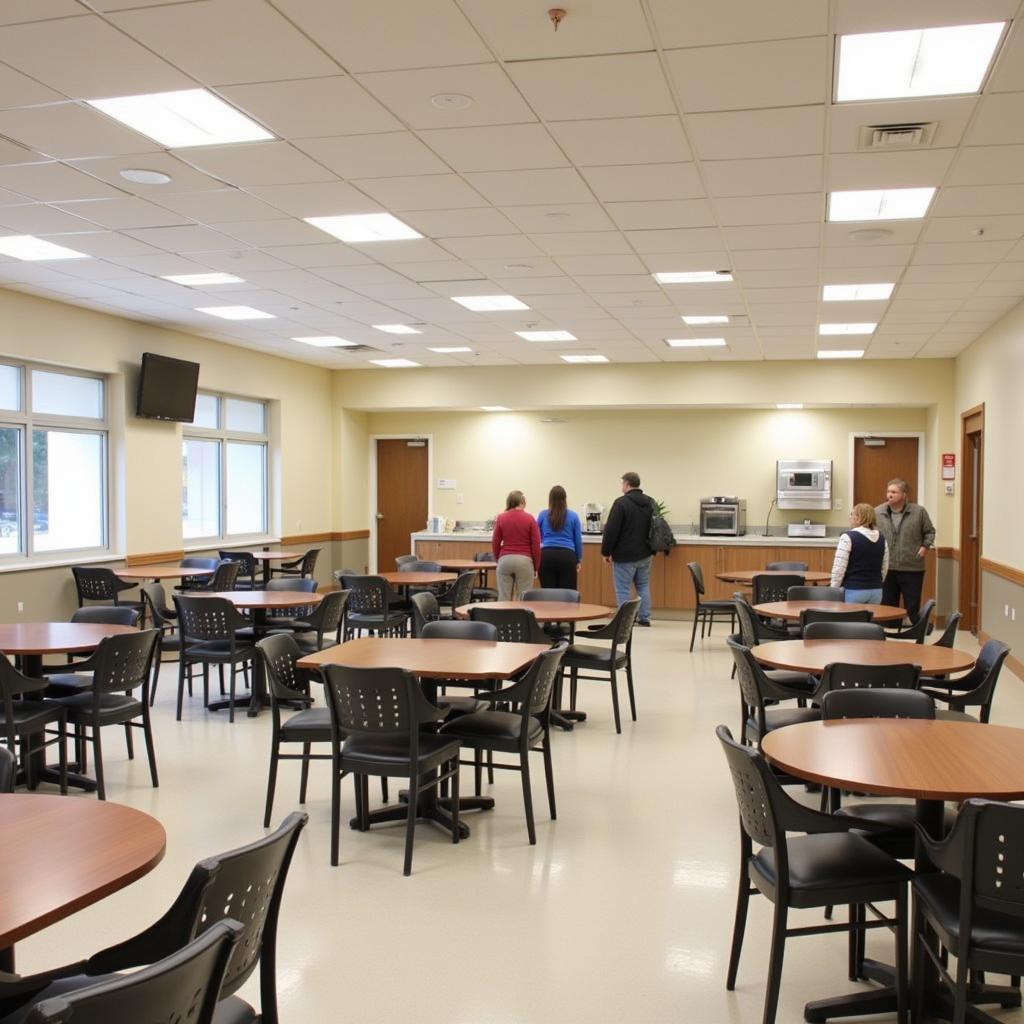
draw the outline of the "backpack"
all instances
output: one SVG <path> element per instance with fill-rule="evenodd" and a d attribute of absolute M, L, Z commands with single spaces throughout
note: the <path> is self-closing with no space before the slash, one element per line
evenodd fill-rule
<path fill-rule="evenodd" d="M 648 537 L 648 543 L 653 553 L 668 553 L 671 547 L 676 545 L 676 541 L 669 525 L 663 517 L 653 512 Z"/>

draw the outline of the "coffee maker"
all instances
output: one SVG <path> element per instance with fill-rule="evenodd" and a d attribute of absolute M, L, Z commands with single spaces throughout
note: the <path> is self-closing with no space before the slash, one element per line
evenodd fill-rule
<path fill-rule="evenodd" d="M 603 518 L 604 506 L 598 503 L 586 503 L 584 507 L 584 519 L 583 532 L 590 534 L 600 534 L 603 530 Z"/>

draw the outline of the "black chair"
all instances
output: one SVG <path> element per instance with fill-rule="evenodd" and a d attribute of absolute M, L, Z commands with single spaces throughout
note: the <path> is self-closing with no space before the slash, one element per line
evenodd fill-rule
<path fill-rule="evenodd" d="M 562 663 L 570 672 L 570 710 L 576 710 L 578 680 L 608 681 L 610 685 L 616 733 L 621 733 L 617 680 L 617 672 L 624 669 L 632 721 L 637 720 L 631 657 L 632 632 L 639 610 L 639 599 L 632 599 L 619 606 L 614 617 L 605 625 L 587 632 L 587 639 L 611 640 L 609 647 L 574 643 L 567 648 Z M 582 670 L 588 670 L 590 674 L 582 674 Z"/>
<path fill-rule="evenodd" d="M 496 601 L 498 596 L 496 588 L 485 587 L 481 585 L 473 588 L 472 598 L 472 602 Z M 495 558 L 491 552 L 487 551 L 485 552 L 476 552 L 472 557 L 474 562 L 494 562 Z"/>
<path fill-rule="evenodd" d="M 551 637 L 542 630 L 532 610 L 523 608 L 507 609 L 494 609 L 486 607 L 472 607 L 470 611 L 471 621 L 489 623 L 496 627 L 498 633 L 497 640 L 503 642 L 545 644 L 551 644 Z"/>
<path fill-rule="evenodd" d="M 922 645 L 932 626 L 931 620 L 936 606 L 935 600 L 930 599 L 921 606 L 918 616 L 910 626 L 904 629 L 885 630 L 888 638 L 906 640 L 911 640 Z"/>
<path fill-rule="evenodd" d="M 871 622 L 873 617 L 871 611 L 867 609 L 844 611 L 829 611 L 811 608 L 804 608 L 800 614 L 799 626 L 801 636 L 805 635 L 806 626 L 817 623 L 866 623 Z"/>
<path fill-rule="evenodd" d="M 288 608 L 283 614 L 268 614 L 263 623 L 263 628 L 267 630 L 274 629 L 292 629 L 295 622 L 299 620 L 305 621 L 316 608 L 316 604 Z M 300 577 L 287 577 L 269 580 L 263 589 L 268 592 L 288 592 L 313 593 L 317 591 L 318 585 L 316 580 Z"/>
<path fill-rule="evenodd" d="M 791 586 L 787 592 L 787 600 L 792 601 L 843 601 L 845 597 L 845 591 L 843 587 L 820 586 L 803 586 Z"/>
<path fill-rule="evenodd" d="M 84 745 L 91 740 L 95 769 L 97 793 L 100 800 L 105 800 L 105 784 L 101 733 L 104 726 L 124 725 L 129 760 L 135 756 L 131 728 L 142 728 L 153 788 L 159 787 L 150 715 L 149 689 L 151 668 L 159 637 L 159 629 L 150 629 L 134 634 L 123 634 L 107 637 L 101 640 L 89 662 L 92 673 L 91 685 L 88 690 L 53 700 L 66 710 L 66 723 L 74 732 L 79 765 L 85 767 Z M 131 696 L 131 691 L 141 688 L 140 699 Z"/>
<path fill-rule="evenodd" d="M 494 625 L 480 621 L 452 620 L 436 620 L 424 624 L 419 634 L 422 639 L 480 640 L 494 642 L 498 641 L 498 631 Z M 471 680 L 450 678 L 433 680 L 440 695 L 434 702 L 440 707 L 449 709 L 450 715 L 463 715 L 485 710 L 488 705 L 474 696 L 460 697 L 448 697 L 445 690 L 449 686 L 470 687 L 475 693 L 481 688 L 482 680 Z"/>
<path fill-rule="evenodd" d="M 715 729 L 731 771 L 740 817 L 740 868 L 736 914 L 726 984 L 727 990 L 734 991 L 746 924 L 750 896 L 761 893 L 775 906 L 763 1019 L 764 1024 L 773 1024 L 776 1017 L 786 939 L 793 936 L 848 932 L 850 974 L 857 972 L 858 937 L 867 929 L 896 926 L 895 963 L 898 1020 L 907 1021 L 907 979 L 906 960 L 908 921 L 907 883 L 913 872 L 854 831 L 858 821 L 817 812 L 789 798 L 758 751 L 735 742 L 724 724 Z M 841 904 L 850 906 L 849 922 L 789 928 L 788 910 L 824 907 Z M 894 918 L 884 918 L 874 909 L 874 903 L 891 900 L 897 904 Z M 871 908 L 879 920 L 866 921 L 865 908 Z M 791 832 L 805 833 L 795 837 L 786 836 Z M 754 842 L 762 848 L 754 853 Z"/>
<path fill-rule="evenodd" d="M 397 567 L 399 572 L 426 572 L 437 573 L 441 572 L 441 568 L 440 563 L 432 560 L 427 560 L 414 558 L 410 560 L 403 560 Z"/>
<path fill-rule="evenodd" d="M 28 677 L 19 672 L 4 655 L 0 653 L 0 728 L 10 754 L 17 758 L 19 747 L 22 767 L 28 787 L 33 790 L 37 784 L 34 772 L 34 758 L 43 753 L 48 746 L 57 745 L 60 761 L 60 788 L 62 795 L 67 793 L 67 764 L 64 738 L 66 717 L 65 709 L 59 704 L 41 697 L 48 684 L 45 679 Z M 25 699 L 28 694 L 38 694 L 37 699 Z"/>
<path fill-rule="evenodd" d="M 937 710 L 936 717 L 940 719 L 988 723 L 995 690 L 1002 667 L 1010 651 L 1009 646 L 1001 641 L 990 639 L 985 642 L 973 667 L 966 675 L 950 680 L 927 680 L 927 685 L 922 685 L 922 689 L 935 699 L 949 705 L 949 710 Z M 978 707 L 978 718 L 966 713 L 965 707 Z"/>
<path fill-rule="evenodd" d="M 835 662 L 825 665 L 819 685 L 815 694 L 815 700 L 819 701 L 829 692 L 841 690 L 864 690 L 885 689 L 918 690 L 920 666 L 909 663 L 888 665 L 867 665 Z M 908 655 L 913 651 L 908 647 Z"/>
<path fill-rule="evenodd" d="M 880 624 L 872 622 L 828 621 L 809 622 L 803 631 L 803 639 L 808 640 L 834 639 L 839 640 L 866 640 L 879 641 L 885 639 L 884 629 Z"/>
<path fill-rule="evenodd" d="M 752 592 L 751 603 L 755 606 L 761 604 L 788 601 L 790 588 L 804 586 L 805 580 L 804 576 L 796 574 L 774 575 L 763 573 L 752 576 Z"/>
<path fill-rule="evenodd" d="M 792 639 L 791 635 L 788 631 L 771 626 L 759 617 L 742 594 L 736 593 L 733 597 L 735 604 L 740 631 L 739 635 L 743 645 L 750 648 L 762 643 Z M 776 684 L 800 692 L 804 696 L 809 696 L 818 681 L 804 672 L 779 669 L 765 669 L 765 675 Z M 736 668 L 734 663 L 732 674 L 735 676 Z"/>
<path fill-rule="evenodd" d="M 797 561 L 779 561 L 775 562 L 771 562 L 766 565 L 766 571 L 792 571 L 804 573 L 808 571 L 809 567 L 808 563 Z"/>
<path fill-rule="evenodd" d="M 951 832 L 941 842 L 917 826 L 917 834 L 926 855 L 939 871 L 917 874 L 911 885 L 914 899 L 913 930 L 914 979 L 913 1010 L 915 1020 L 925 1021 L 925 963 L 929 968 L 928 975 L 949 990 L 953 1005 L 951 1021 L 995 1021 L 969 1004 L 971 977 L 987 971 L 1010 975 L 1016 985 L 1024 971 L 1024 887 L 1020 882 L 1024 868 L 1024 806 L 969 798 L 962 807 Z M 949 972 L 947 954 L 956 958 L 955 977 Z"/>
<path fill-rule="evenodd" d="M 698 623 L 701 628 L 701 640 L 705 638 L 705 626 L 709 637 L 716 617 L 723 620 L 727 615 L 730 623 L 730 632 L 735 632 L 735 607 L 733 601 L 725 599 L 702 600 L 706 590 L 702 567 L 698 562 L 691 562 L 687 564 L 693 583 L 695 599 L 694 617 L 689 650 L 693 651 Z"/>
<path fill-rule="evenodd" d="M 820 719 L 818 708 L 781 708 L 774 706 L 777 702 L 799 700 L 808 696 L 807 691 L 799 688 L 783 686 L 771 680 L 753 656 L 749 648 L 730 636 L 726 641 L 734 659 L 741 698 L 741 721 L 740 738 L 743 743 L 759 745 L 761 740 L 768 732 L 793 724 Z"/>
<path fill-rule="evenodd" d="M 526 601 L 580 603 L 581 597 L 579 590 L 568 588 L 547 588 L 542 587 L 525 590 L 520 600 Z M 575 632 L 570 624 L 548 623 L 543 626 L 545 632 L 552 642 L 571 637 Z"/>
<path fill-rule="evenodd" d="M 396 568 L 400 569 L 402 565 L 410 562 L 414 562 L 418 560 L 416 554 L 403 554 L 395 557 Z"/>
<path fill-rule="evenodd" d="M 421 637 L 422 629 L 426 623 L 440 620 L 440 607 L 436 596 L 429 592 L 420 592 L 412 596 L 410 600 L 412 615 L 412 637 Z"/>
<path fill-rule="evenodd" d="M 6 746 L 0 745 L 0 793 L 14 793 L 16 778 L 16 757 Z"/>
<path fill-rule="evenodd" d="M 296 642 L 304 654 L 310 654 L 341 643 L 342 628 L 348 597 L 348 591 L 329 591 L 323 595 L 322 600 L 305 616 L 291 620 L 290 627 L 295 635 Z"/>
<path fill-rule="evenodd" d="M 179 567 L 215 570 L 220 563 L 220 558 L 193 556 L 186 556 L 179 561 Z M 174 589 L 180 591 L 189 591 L 201 588 L 207 584 L 210 578 L 206 574 L 195 576 L 182 576 L 179 584 Z"/>
<path fill-rule="evenodd" d="M 271 576 L 296 576 L 312 579 L 321 548 L 314 548 L 306 551 L 300 559 L 283 562 L 271 569 Z"/>
<path fill-rule="evenodd" d="M 450 617 L 454 618 L 454 609 L 472 603 L 473 599 L 473 585 L 477 577 L 476 573 L 472 571 L 467 571 L 459 574 L 457 579 L 452 583 L 448 589 L 437 595 L 439 609 L 447 609 Z M 411 594 L 410 600 L 415 596 Z"/>
<path fill-rule="evenodd" d="M 394 595 L 386 580 L 379 576 L 371 575 L 342 576 L 342 588 L 350 591 L 345 617 L 344 636 L 346 640 L 366 630 L 370 635 L 403 636 L 407 635 L 410 611 L 403 608 L 396 608 L 393 603 Z"/>
<path fill-rule="evenodd" d="M 127 1021 L 134 1020 L 187 1021 L 191 1024 L 212 1024 L 215 1019 L 219 995 L 234 949 L 244 933 L 242 925 L 232 920 L 222 920 L 177 952 L 131 975 L 100 982 L 67 994 L 46 999 L 33 1007 L 27 1016 L 27 1024 L 107 1024 L 115 1020 Z"/>
<path fill-rule="evenodd" d="M 552 697 L 566 647 L 564 642 L 537 657 L 523 678 L 512 687 L 486 694 L 483 699 L 490 704 L 505 703 L 519 707 L 516 711 L 483 710 L 446 722 L 439 731 L 442 736 L 456 738 L 461 746 L 476 751 L 472 763 L 475 770 L 476 795 L 481 795 L 482 752 L 518 754 L 518 764 L 488 763 L 488 768 L 520 771 L 529 843 L 535 845 L 536 839 L 528 754 L 533 750 L 543 754 L 550 818 L 556 820 L 556 810 L 550 736 L 550 724 Z"/>
<path fill-rule="evenodd" d="M 136 583 L 120 579 L 111 569 L 103 567 L 93 567 L 73 566 L 72 570 L 79 607 L 83 607 L 87 601 L 99 602 L 116 605 L 125 605 L 135 609 L 141 618 L 144 612 L 144 606 L 141 601 L 122 601 L 119 596 L 126 591 L 135 589 Z"/>
<path fill-rule="evenodd" d="M 93 984 L 111 973 L 133 970 L 168 957 L 223 920 L 236 920 L 245 928 L 221 987 L 214 1024 L 243 1024 L 257 1020 L 270 1024 L 279 1024 L 276 988 L 277 928 L 284 885 L 299 834 L 309 819 L 305 813 L 292 812 L 273 833 L 247 845 L 200 861 L 194 868 L 174 903 L 157 922 L 133 937 L 93 955 L 88 960 L 1 986 L 0 995 L 9 1000 L 18 991 L 22 1002 L 32 1002 Z M 259 966 L 261 1015 L 235 994 Z M 106 1021 L 125 1021 L 139 1019 L 114 1016 Z"/>
<path fill-rule="evenodd" d="M 94 655 L 76 661 L 69 654 L 67 666 L 43 665 L 42 672 L 49 682 L 46 692 L 47 697 L 69 696 L 89 689 L 92 684 L 91 672 Z M 136 610 L 129 606 L 90 606 L 76 609 L 69 620 L 74 624 L 83 622 L 134 627 L 138 625 L 140 617 Z"/>
<path fill-rule="evenodd" d="M 250 551 L 231 551 L 219 550 L 218 555 L 221 560 L 234 561 L 239 563 L 239 569 L 234 589 L 245 590 L 253 590 L 260 589 L 259 574 L 259 569 L 256 558 Z"/>
<path fill-rule="evenodd" d="M 177 612 L 167 606 L 165 589 L 160 583 L 152 582 L 141 587 L 143 597 L 148 607 L 153 627 L 160 631 L 159 641 L 154 655 L 153 676 L 150 692 L 150 705 L 154 704 L 163 654 L 169 651 L 180 657 L 181 637 L 177 628 Z"/>
<path fill-rule="evenodd" d="M 414 675 L 397 668 L 361 669 L 329 664 L 323 670 L 324 687 L 332 723 L 332 827 L 331 864 L 337 866 L 340 823 L 340 785 L 343 774 L 350 773 L 355 776 L 357 817 L 363 831 L 369 829 L 367 776 L 405 777 L 408 781 L 404 875 L 411 874 L 414 833 L 420 794 L 450 779 L 452 794 L 451 804 L 452 842 L 459 843 L 459 741 L 421 730 L 421 726 L 439 722 L 446 714 L 425 699 Z"/>
<path fill-rule="evenodd" d="M 240 563 L 233 560 L 221 560 L 217 562 L 212 576 L 198 578 L 198 582 L 188 589 L 194 592 L 202 592 L 221 593 L 235 590 L 240 570 Z"/>
<path fill-rule="evenodd" d="M 942 633 L 938 639 L 933 642 L 934 646 L 942 647 L 953 650 L 957 629 L 962 616 L 960 612 L 955 611 L 948 616 Z"/>
<path fill-rule="evenodd" d="M 222 691 L 224 682 L 223 666 L 228 665 L 230 669 L 229 692 L 229 723 L 234 721 L 237 666 L 241 665 L 246 673 L 256 655 L 252 643 L 238 632 L 249 627 L 249 623 L 227 598 L 174 595 L 174 601 L 178 614 L 182 648 L 180 653 L 176 719 L 181 720 L 184 691 L 187 680 L 190 696 L 192 683 L 191 666 L 198 664 L 203 668 L 204 707 L 209 705 L 209 667 L 216 664 Z"/>

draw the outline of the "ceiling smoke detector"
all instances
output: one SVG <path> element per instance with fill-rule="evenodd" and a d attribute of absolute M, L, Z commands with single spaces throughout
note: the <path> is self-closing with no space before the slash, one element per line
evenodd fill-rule
<path fill-rule="evenodd" d="M 430 103 L 439 109 L 452 110 L 461 110 L 466 109 L 471 106 L 473 102 L 473 98 L 465 94 L 451 93 L 441 93 L 431 97 Z"/>
<path fill-rule="evenodd" d="M 158 185 L 168 184 L 172 180 L 170 175 L 160 171 L 150 169 L 134 168 L 120 170 L 119 175 L 126 180 L 137 184 Z"/>

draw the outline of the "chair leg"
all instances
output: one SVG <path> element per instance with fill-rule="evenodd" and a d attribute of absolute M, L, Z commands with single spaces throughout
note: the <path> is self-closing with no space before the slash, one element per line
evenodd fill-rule
<path fill-rule="evenodd" d="M 897 1008 L 897 1015 L 898 1024 L 907 1024 L 909 1011 L 908 972 L 907 956 L 908 946 L 908 898 L 906 886 L 901 891 L 896 904 L 897 920 L 895 942 L 895 959 L 894 963 L 896 976 Z M 860 947 L 860 968 L 864 962 L 863 932 Z"/>
<path fill-rule="evenodd" d="M 389 801 L 388 780 L 386 776 L 381 776 L 380 781 L 382 802 L 386 805 Z"/>
<path fill-rule="evenodd" d="M 488 750 L 487 755 L 487 777 L 488 785 L 494 785 L 493 751 Z"/>
<path fill-rule="evenodd" d="M 451 791 L 452 797 L 451 808 L 452 840 L 453 844 L 458 844 L 460 840 L 459 827 L 459 802 L 460 766 L 458 752 L 451 762 L 453 772 L 451 780 Z"/>
<path fill-rule="evenodd" d="M 159 786 L 154 744 L 151 723 L 148 712 L 148 708 L 144 704 L 143 713 L 143 732 L 151 778 L 151 783 L 154 789 L 160 787 Z"/>
<path fill-rule="evenodd" d="M 616 733 L 621 735 L 621 726 L 618 696 L 616 670 L 613 668 L 610 673 L 610 686 L 612 698 Z"/>
<path fill-rule="evenodd" d="M 523 793 L 524 807 L 529 841 L 530 845 L 536 845 L 536 836 L 533 809 L 528 749 L 520 752 L 520 770 Z"/>
<path fill-rule="evenodd" d="M 418 798 L 419 777 L 416 770 L 417 766 L 413 764 L 411 768 L 409 781 L 408 804 L 404 863 L 403 870 L 403 875 L 407 876 L 411 875 L 411 870 Z"/>
<path fill-rule="evenodd" d="M 776 1017 L 783 964 L 787 925 L 787 906 L 781 902 L 776 902 L 775 907 L 769 969 L 763 1019 L 763 1024 L 774 1024 Z"/>
<path fill-rule="evenodd" d="M 134 760 L 134 746 L 132 732 L 132 727 L 130 723 L 125 723 L 124 727 L 125 731 L 125 736 L 127 755 L 129 760 Z"/>
<path fill-rule="evenodd" d="M 183 654 L 179 660 L 178 677 L 178 685 L 176 715 L 176 720 L 181 721 L 186 672 L 188 665 Z"/>
<path fill-rule="evenodd" d="M 302 806 L 306 803 L 306 799 L 310 758 L 311 746 L 310 742 L 303 742 L 303 753 L 301 769 L 299 802 Z"/>
<path fill-rule="evenodd" d="M 153 674 L 149 702 L 151 707 L 154 706 L 161 662 L 160 659 L 160 650 L 155 651 L 154 659 Z"/>
<path fill-rule="evenodd" d="M 341 769 L 339 759 L 336 755 L 332 760 L 332 792 L 331 815 L 331 866 L 337 866 L 339 853 Z M 358 788 L 358 777 L 354 776 L 354 782 Z"/>
<path fill-rule="evenodd" d="M 228 699 L 229 699 L 229 724 L 234 722 L 236 686 L 236 665 L 232 662 L 230 669 L 230 679 Z M 218 668 L 221 673 L 221 691 L 223 695 L 223 665 L 218 665 Z"/>
<path fill-rule="evenodd" d="M 848 907 L 848 919 L 850 927 L 848 935 L 848 976 L 850 981 L 855 981 L 859 979 L 858 966 L 859 940 L 860 931 L 859 927 L 863 922 L 863 909 L 861 905 L 850 903 Z"/>
<path fill-rule="evenodd" d="M 550 818 L 553 820 L 557 820 L 552 758 L 551 754 L 550 735 L 544 737 L 543 753 L 546 784 L 548 797 Z"/>
<path fill-rule="evenodd" d="M 474 757 L 474 773 L 475 795 L 480 796 L 482 792 L 482 749 L 477 747 Z"/>
<path fill-rule="evenodd" d="M 631 656 L 626 661 L 625 673 L 632 720 L 635 722 L 637 719 L 635 697 L 632 674 Z"/>
<path fill-rule="evenodd" d="M 698 621 L 700 617 L 699 612 L 699 605 L 694 611 L 693 624 L 691 634 L 691 638 L 689 647 L 689 651 L 692 652 L 694 646 Z"/>
<path fill-rule="evenodd" d="M 750 884 L 745 873 L 742 869 L 740 873 L 733 933 L 727 976 L 726 987 L 728 991 L 734 991 L 745 931 L 750 894 Z"/>
<path fill-rule="evenodd" d="M 67 735 L 66 718 L 62 718 L 58 724 L 58 737 L 59 782 L 61 795 L 67 795 L 68 789 Z"/>
<path fill-rule="evenodd" d="M 101 729 L 98 724 L 93 722 L 93 756 L 94 760 L 97 789 L 97 795 L 100 800 L 105 800 L 105 794 L 104 775 L 102 759 L 102 752 Z"/>
<path fill-rule="evenodd" d="M 270 824 L 276 786 L 278 763 L 278 758 L 279 748 L 276 736 L 272 746 L 268 777 L 267 794 L 266 799 L 264 821 L 264 828 L 268 828 Z M 303 802 L 300 797 L 300 803 Z"/>

